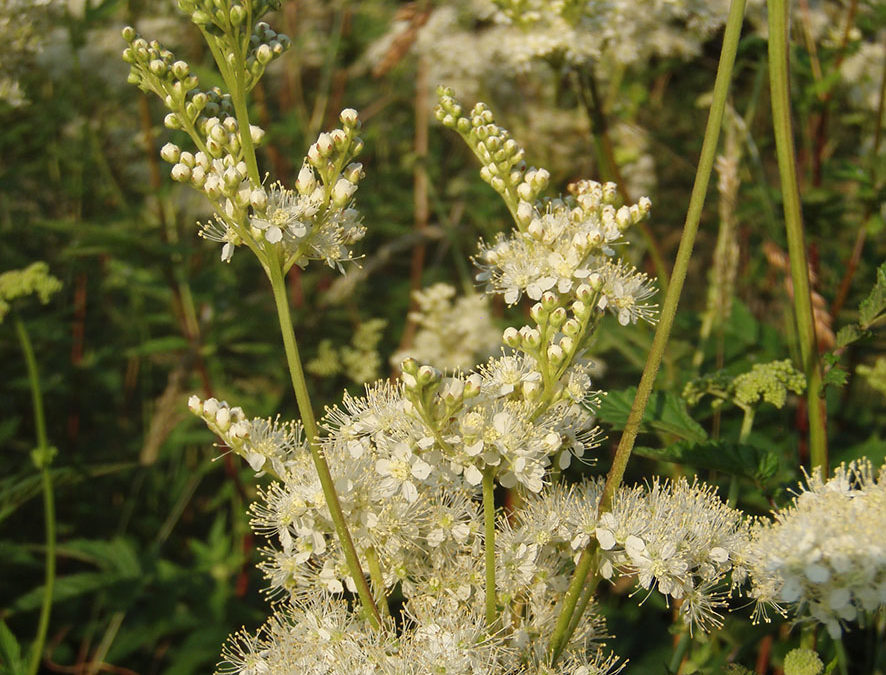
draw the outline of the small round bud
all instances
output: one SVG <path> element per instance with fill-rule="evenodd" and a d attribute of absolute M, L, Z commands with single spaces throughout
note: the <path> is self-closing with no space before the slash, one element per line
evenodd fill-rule
<path fill-rule="evenodd" d="M 419 367 L 418 363 L 413 357 L 408 357 L 401 362 L 400 367 L 401 372 L 406 373 L 412 375 L 416 375 L 418 371 Z"/>
<path fill-rule="evenodd" d="M 254 145 L 259 145 L 262 141 L 265 135 L 265 131 L 261 128 L 255 125 L 250 125 L 250 137 Z"/>
<path fill-rule="evenodd" d="M 239 26 L 246 19 L 247 13 L 245 8 L 241 5 L 235 5 L 229 10 L 229 15 L 230 21 L 233 26 Z"/>
<path fill-rule="evenodd" d="M 182 163 L 177 163 L 172 168 L 170 173 L 173 180 L 180 182 L 186 182 L 190 180 L 191 174 L 191 168 Z"/>
<path fill-rule="evenodd" d="M 520 345 L 520 335 L 517 329 L 513 327 L 508 327 L 503 333 L 502 339 L 504 344 L 512 348 L 518 348 Z"/>
<path fill-rule="evenodd" d="M 215 416 L 215 420 L 217 425 L 222 432 L 226 431 L 230 426 L 231 418 L 229 408 L 223 407 L 218 410 Z"/>
<path fill-rule="evenodd" d="M 241 181 L 241 177 L 238 171 L 232 167 L 228 167 L 224 172 L 222 177 L 225 187 L 229 190 L 238 187 Z"/>
<path fill-rule="evenodd" d="M 311 145 L 308 151 L 307 156 L 309 162 L 315 167 L 320 168 L 323 157 L 319 146 L 316 142 L 315 144 Z"/>
<path fill-rule="evenodd" d="M 353 183 L 344 178 L 339 178 L 334 185 L 332 193 L 332 200 L 335 205 L 341 207 L 345 205 L 350 199 L 358 187 Z"/>
<path fill-rule="evenodd" d="M 563 324 L 562 329 L 563 333 L 567 336 L 573 337 L 579 334 L 581 330 L 581 325 L 579 321 L 574 318 L 570 318 Z M 578 300 L 572 305 L 573 313 L 577 304 L 583 308 L 586 306 Z"/>
<path fill-rule="evenodd" d="M 534 214 L 534 211 L 530 203 L 526 201 L 519 201 L 517 209 L 517 218 L 521 224 L 526 225 L 530 223 Z"/>
<path fill-rule="evenodd" d="M 583 320 L 587 317 L 590 310 L 589 305 L 585 303 L 580 300 L 576 300 L 571 306 L 572 312 L 579 320 Z"/>
<path fill-rule="evenodd" d="M 530 309 L 530 316 L 536 323 L 541 324 L 547 319 L 547 315 L 548 313 L 542 303 L 538 302 L 533 305 Z"/>
<path fill-rule="evenodd" d="M 203 406 L 202 402 L 199 397 L 195 395 L 191 395 L 188 400 L 188 407 L 190 411 L 196 415 L 202 415 L 203 411 Z"/>
<path fill-rule="evenodd" d="M 354 162 L 345 167 L 343 174 L 344 178 L 355 184 L 364 176 L 362 163 Z"/>
<path fill-rule="evenodd" d="M 567 355 L 572 353 L 574 349 L 575 343 L 572 337 L 565 336 L 560 339 L 559 345 L 560 349 Z"/>
<path fill-rule="evenodd" d="M 558 299 L 557 295 L 550 291 L 545 291 L 541 297 L 541 303 L 548 312 L 552 311 L 556 307 L 558 303 Z"/>
<path fill-rule="evenodd" d="M 298 175 L 295 185 L 297 191 L 302 195 L 310 194 L 316 188 L 316 179 L 313 169 L 307 165 L 303 165 Z"/>
<path fill-rule="evenodd" d="M 151 73 L 159 77 L 165 75 L 166 71 L 166 65 L 162 59 L 154 59 L 150 61 L 150 62 L 148 67 Z"/>
<path fill-rule="evenodd" d="M 211 138 L 207 138 L 206 145 L 207 152 L 214 158 L 220 158 L 225 152 L 224 146 L 219 142 L 213 138 L 209 137 Z"/>
<path fill-rule="evenodd" d="M 555 365 L 559 365 L 564 360 L 565 356 L 563 351 L 560 346 L 556 345 L 549 345 L 546 351 L 547 358 L 551 364 Z"/>
<path fill-rule="evenodd" d="M 592 299 L 594 291 L 591 285 L 583 283 L 576 288 L 576 297 L 581 301 L 588 304 Z M 590 276 L 599 278 L 599 274 L 593 272 Z"/>
<path fill-rule="evenodd" d="M 536 329 L 528 327 L 525 327 L 520 331 L 523 339 L 524 345 L 532 349 L 537 349 L 541 343 L 541 337 L 540 332 Z"/>
<path fill-rule="evenodd" d="M 482 377 L 478 374 L 474 373 L 467 377 L 465 381 L 464 398 L 472 398 L 480 393 L 482 385 Z"/>
<path fill-rule="evenodd" d="M 532 187 L 529 182 L 525 180 L 519 184 L 516 189 L 518 197 L 525 203 L 529 202 L 533 197 L 533 192 Z"/>
<path fill-rule="evenodd" d="M 598 273 L 593 273 L 588 276 L 588 286 L 595 291 L 600 291 L 603 286 L 603 280 L 602 276 Z"/>
<path fill-rule="evenodd" d="M 191 171 L 191 184 L 201 190 L 205 182 L 206 176 L 205 170 L 199 165 L 194 167 Z"/>
<path fill-rule="evenodd" d="M 417 376 L 418 382 L 423 385 L 427 385 L 439 381 L 441 377 L 441 373 L 431 366 L 425 365 L 419 368 Z"/>
<path fill-rule="evenodd" d="M 181 123 L 176 113 L 168 113 L 164 118 L 164 127 L 175 130 L 181 129 Z"/>
<path fill-rule="evenodd" d="M 132 26 L 127 26 L 123 28 L 121 35 L 122 34 L 123 39 L 128 43 L 130 43 L 137 37 L 137 33 Z"/>
<path fill-rule="evenodd" d="M 249 199 L 251 206 L 255 209 L 263 211 L 267 207 L 268 199 L 267 194 L 263 189 L 257 188 L 251 191 Z"/>
<path fill-rule="evenodd" d="M 261 44 L 255 52 L 255 58 L 257 62 L 263 66 L 266 65 L 272 61 L 274 57 L 273 51 L 269 45 L 265 44 Z"/>
<path fill-rule="evenodd" d="M 171 69 L 174 76 L 179 80 L 183 80 L 188 77 L 190 72 L 188 64 L 184 61 L 180 60 L 173 63 Z"/>
<path fill-rule="evenodd" d="M 359 123 L 358 112 L 352 108 L 346 108 L 340 112 L 340 120 L 345 127 L 352 128 L 358 127 Z"/>
<path fill-rule="evenodd" d="M 162 159 L 167 162 L 172 163 L 178 162 L 181 154 L 181 149 L 176 145 L 172 143 L 166 143 L 161 149 L 160 154 Z"/>
<path fill-rule="evenodd" d="M 220 406 L 220 402 L 216 398 L 212 397 L 204 401 L 203 406 L 203 412 L 205 417 L 212 417 L 214 418 Z"/>
<path fill-rule="evenodd" d="M 615 220 L 619 231 L 622 232 L 626 231 L 632 223 L 631 210 L 626 206 L 622 206 L 617 211 L 615 215 Z"/>
<path fill-rule="evenodd" d="M 567 314 L 566 310 L 562 307 L 556 307 L 550 314 L 549 320 L 552 325 L 556 328 L 558 328 L 564 324 L 567 318 Z"/>

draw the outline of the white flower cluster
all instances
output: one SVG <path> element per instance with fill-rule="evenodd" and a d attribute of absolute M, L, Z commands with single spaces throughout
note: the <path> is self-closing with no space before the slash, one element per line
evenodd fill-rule
<path fill-rule="evenodd" d="M 810 477 L 790 506 L 775 513 L 774 520 L 758 522 L 751 531 L 751 541 L 745 556 L 752 583 L 750 595 L 762 604 L 792 606 L 798 616 L 823 624 L 834 638 L 839 638 L 846 623 L 886 607 L 886 464 L 876 474 L 873 465 L 865 459 L 837 467 L 832 478 L 824 480 L 818 472 Z"/>
<path fill-rule="evenodd" d="M 456 298 L 456 289 L 447 283 L 437 283 L 427 288 L 415 291 L 413 297 L 417 306 L 416 310 L 410 313 L 410 318 L 418 327 L 411 346 L 394 354 L 389 361 L 397 367 L 408 356 L 420 362 L 432 363 L 437 367 L 447 371 L 471 367 L 479 360 L 493 353 L 500 345 L 501 333 L 492 320 L 487 296 L 477 293 Z"/>
<path fill-rule="evenodd" d="M 636 575 L 638 585 L 645 590 L 656 588 L 661 593 L 680 602 L 679 611 L 686 625 L 707 629 L 720 626 L 719 608 L 723 606 L 722 589 L 726 576 L 733 571 L 747 542 L 747 530 L 742 513 L 729 507 L 717 497 L 714 488 L 682 479 L 673 482 L 654 479 L 648 487 L 621 488 L 613 498 L 611 511 L 603 514 L 594 533 L 602 551 L 601 574 L 608 579 L 617 571 Z M 740 567 L 735 572 L 740 580 L 742 572 Z"/>
<path fill-rule="evenodd" d="M 190 411 L 203 419 L 211 431 L 217 435 L 230 450 L 244 458 L 257 475 L 262 475 L 269 465 L 273 474 L 278 477 L 286 474 L 296 457 L 300 456 L 306 447 L 303 431 L 300 423 L 259 418 L 247 419 L 243 410 L 238 406 L 232 407 L 226 402 L 211 398 L 203 400 L 193 394 L 189 399 L 188 404 Z"/>

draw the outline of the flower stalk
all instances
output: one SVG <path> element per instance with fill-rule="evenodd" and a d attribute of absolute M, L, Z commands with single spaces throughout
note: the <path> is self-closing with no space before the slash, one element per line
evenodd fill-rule
<path fill-rule="evenodd" d="M 289 372 L 311 454 L 332 519 L 360 600 L 371 624 L 377 629 L 381 626 L 381 618 L 370 588 L 361 567 L 358 555 L 348 528 L 329 468 L 319 443 L 318 430 L 297 345 L 289 309 L 285 282 L 280 264 L 269 264 L 267 270 L 273 293 L 282 335 Z"/>
<path fill-rule="evenodd" d="M 601 512 L 609 509 L 612 498 L 622 481 L 670 334 L 691 257 L 716 152 L 726 104 L 726 100 L 739 41 L 745 5 L 745 0 L 733 0 L 728 15 L 711 105 L 700 157 L 689 205 L 672 274 L 651 347 L 631 409 L 605 484 L 600 506 Z"/>
<path fill-rule="evenodd" d="M 807 380 L 806 396 L 809 425 L 810 462 L 812 468 L 827 471 L 828 461 L 825 410 L 821 396 L 822 374 L 817 344 L 809 281 L 802 215 L 791 123 L 788 72 L 787 33 L 788 7 L 784 0 L 768 0 L 769 31 L 769 65 L 773 123 L 780 180 L 784 204 L 784 214 L 793 289 L 794 312 L 803 367 Z"/>
<path fill-rule="evenodd" d="M 37 631 L 27 668 L 27 675 L 37 675 L 48 630 L 54 591 L 56 559 L 56 521 L 52 480 L 50 468 L 55 452 L 49 444 L 37 363 L 31 342 L 26 328 L 20 317 L 16 315 L 14 321 L 21 348 L 24 355 L 32 398 L 37 445 L 31 456 L 35 465 L 40 471 L 44 505 L 45 539 L 46 543 L 44 585 Z"/>

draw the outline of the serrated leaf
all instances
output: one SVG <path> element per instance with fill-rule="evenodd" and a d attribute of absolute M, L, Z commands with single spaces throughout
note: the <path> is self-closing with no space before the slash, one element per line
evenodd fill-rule
<path fill-rule="evenodd" d="M 886 262 L 878 268 L 876 275 L 876 283 L 868 296 L 859 304 L 859 323 L 862 328 L 868 328 L 886 309 Z"/>
<path fill-rule="evenodd" d="M 845 386 L 848 380 L 848 374 L 846 370 L 838 366 L 833 366 L 824 373 L 822 380 L 823 386 L 827 386 L 831 385 L 840 387 Z"/>
<path fill-rule="evenodd" d="M 853 343 L 861 338 L 865 336 L 865 331 L 860 330 L 858 326 L 854 324 L 846 325 L 838 331 L 835 341 L 835 348 L 841 348 Z"/>
<path fill-rule="evenodd" d="M 23 675 L 26 671 L 26 663 L 21 654 L 21 649 L 18 640 L 5 623 L 0 619 L 0 675 Z"/>
<path fill-rule="evenodd" d="M 655 392 L 650 398 L 642 419 L 641 428 L 647 431 L 654 430 L 676 435 L 681 438 L 696 442 L 704 442 L 707 438 L 707 434 L 703 427 L 692 418 L 682 398 L 670 392 Z M 621 391 L 609 391 L 598 411 L 599 418 L 617 429 L 623 429 L 625 425 L 636 394 L 636 388 L 632 387 Z"/>
<path fill-rule="evenodd" d="M 728 474 L 746 477 L 758 482 L 762 482 L 773 476 L 778 468 L 778 457 L 775 452 L 758 448 L 751 445 L 719 441 L 707 441 L 703 443 L 694 443 L 690 441 L 679 441 L 664 448 L 634 447 L 633 453 L 651 459 L 689 465 L 695 468 L 699 468 L 720 471 Z"/>

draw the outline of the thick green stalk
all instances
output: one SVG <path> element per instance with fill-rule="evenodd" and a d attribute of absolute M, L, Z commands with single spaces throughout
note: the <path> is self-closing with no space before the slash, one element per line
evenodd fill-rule
<path fill-rule="evenodd" d="M 380 627 L 381 619 L 363 571 L 345 519 L 329 468 L 318 441 L 318 428 L 314 415 L 292 324 L 283 274 L 277 261 L 270 261 L 267 269 L 273 292 L 293 388 L 313 460 L 330 513 L 352 577 L 356 585 L 359 597 L 371 624 L 376 628 Z"/>
<path fill-rule="evenodd" d="M 588 580 L 589 575 L 593 574 L 597 559 L 596 548 L 596 542 L 594 539 L 581 553 L 569 586 L 564 596 L 563 603 L 552 635 L 548 652 L 551 666 L 559 657 L 572 634 L 570 627 L 574 628 L 578 623 L 572 621 L 584 587 Z"/>
<path fill-rule="evenodd" d="M 822 376 L 816 337 L 809 282 L 802 216 L 791 123 L 788 74 L 787 31 L 788 7 L 784 0 L 768 0 L 769 31 L 769 63 L 772 112 L 779 172 L 784 204 L 784 213 L 793 288 L 794 312 L 804 370 L 807 380 L 807 405 L 809 421 L 809 438 L 811 469 L 819 468 L 826 474 L 828 469 L 827 440 L 823 402 L 820 396 Z"/>
<path fill-rule="evenodd" d="M 486 625 L 491 628 L 497 620 L 497 607 L 495 569 L 495 515 L 494 492 L 494 467 L 488 467 L 483 471 L 482 484 L 482 494 L 485 534 L 484 538 L 485 556 L 485 583 L 486 587 L 485 610 Z"/>
<path fill-rule="evenodd" d="M 37 363 L 29 336 L 22 320 L 16 314 L 14 322 L 25 360 L 32 397 L 37 445 L 33 455 L 34 461 L 41 472 L 41 484 L 44 502 L 45 537 L 46 541 L 44 587 L 37 632 L 32 648 L 27 670 L 28 675 L 35 675 L 38 671 L 48 630 L 54 590 L 56 555 L 56 522 L 53 490 L 50 469 L 53 449 L 49 446 Z"/>
<path fill-rule="evenodd" d="M 710 110 L 694 184 L 670 283 L 667 291 L 659 321 L 633 404 L 608 475 L 601 500 L 601 512 L 608 509 L 613 495 L 621 483 L 664 352 L 676 312 L 680 294 L 684 284 L 715 156 L 725 108 L 727 95 L 741 31 L 745 0 L 733 0 L 730 6 Z"/>

